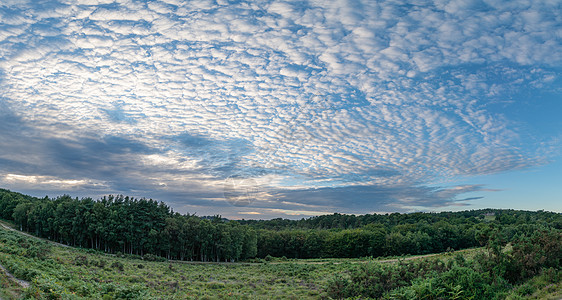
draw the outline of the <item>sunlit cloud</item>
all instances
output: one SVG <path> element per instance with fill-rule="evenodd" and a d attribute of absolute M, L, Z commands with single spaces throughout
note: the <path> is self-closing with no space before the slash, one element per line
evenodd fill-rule
<path fill-rule="evenodd" d="M 5 174 L 0 182 L 25 189 L 48 189 L 59 188 L 63 190 L 72 190 L 87 187 L 91 188 L 94 187 L 105 187 L 104 182 L 94 182 L 90 180 L 80 179 L 63 179 L 47 176 L 32 176 L 16 174 Z"/>

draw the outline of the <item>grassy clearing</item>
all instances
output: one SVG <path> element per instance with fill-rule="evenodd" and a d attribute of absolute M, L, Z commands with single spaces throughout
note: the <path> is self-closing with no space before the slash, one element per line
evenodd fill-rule
<path fill-rule="evenodd" d="M 23 289 L 1 273 L 0 280 L 2 287 L 0 294 L 1 299 L 37 298 L 48 299 L 246 299 L 316 299 L 328 297 L 326 289 L 336 273 L 346 276 L 350 271 L 363 265 L 380 263 L 389 264 L 402 263 L 409 259 L 420 257 L 408 257 L 349 259 L 321 259 L 299 260 L 273 258 L 269 261 L 260 260 L 256 263 L 197 263 L 169 261 L 165 262 L 148 261 L 129 257 L 125 258 L 94 251 L 58 246 L 46 241 L 22 235 L 19 233 L 0 228 L 0 263 L 18 278 L 31 281 L 31 288 Z M 552 284 L 548 279 L 539 276 L 528 282 L 526 286 L 520 286 L 512 292 L 509 299 L 531 298 L 535 299 L 553 297 L 560 294 L 562 283 Z M 459 252 L 469 259 L 482 249 L 471 249 L 452 253 L 446 253 L 423 258 L 428 261 L 439 259 L 446 262 L 453 259 Z"/>
<path fill-rule="evenodd" d="M 66 298 L 151 298 L 181 299 L 192 298 L 283 299 L 311 299 L 325 297 L 325 288 L 333 274 L 344 272 L 355 265 L 374 262 L 374 259 L 332 259 L 286 260 L 275 259 L 271 262 L 251 263 L 205 263 L 173 262 L 151 262 L 138 259 L 120 258 L 95 251 L 55 246 L 45 241 L 32 238 L 1 228 L 0 233 L 0 263 L 10 270 L 16 277 L 31 281 L 32 285 L 25 294 L 32 297 L 45 297 L 50 296 Z"/>
<path fill-rule="evenodd" d="M 151 262 L 138 259 L 121 258 L 94 251 L 55 246 L 45 241 L 32 238 L 0 228 L 0 263 L 17 277 L 32 282 L 32 286 L 25 291 L 19 290 L 15 284 L 6 278 L 5 283 L 11 287 L 16 296 L 9 298 L 10 289 L 3 289 L 3 297 L 9 299 L 19 295 L 36 298 L 94 298 L 105 299 L 124 298 L 134 299 L 163 298 L 167 299 L 212 298 L 262 299 L 288 298 L 301 299 L 322 297 L 324 288 L 330 275 L 343 270 L 351 264 L 360 260 L 338 260 L 325 260 L 319 265 L 291 261 L 272 263 L 219 263 Z"/>

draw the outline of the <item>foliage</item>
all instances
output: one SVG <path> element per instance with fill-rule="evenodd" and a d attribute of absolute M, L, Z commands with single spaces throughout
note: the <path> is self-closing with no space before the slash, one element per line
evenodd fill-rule
<path fill-rule="evenodd" d="M 152 200 L 131 198 L 122 195 L 105 197 L 96 202 L 90 198 L 79 199 L 64 195 L 53 199 L 47 198 L 36 198 L 0 189 L 0 216 L 8 220 L 13 220 L 21 230 L 25 230 L 38 236 L 69 245 L 138 257 L 144 256 L 148 260 L 162 260 L 156 256 L 170 259 L 212 261 L 235 261 L 255 257 L 257 250 L 257 238 L 255 230 L 251 227 L 234 222 L 226 221 L 218 216 L 210 219 L 175 213 L 163 203 Z M 32 248 L 29 255 L 41 255 L 41 250 L 34 254 Z"/>
<path fill-rule="evenodd" d="M 517 296 L 529 296 L 541 288 L 560 282 L 562 251 L 562 232 L 554 228 L 549 228 L 526 235 L 512 235 L 511 241 L 507 240 L 501 230 L 491 233 L 486 250 L 468 260 L 464 257 L 457 255 L 445 262 L 438 259 L 403 263 L 393 265 L 367 264 L 351 270 L 348 275 L 338 274 L 333 276 L 326 290 L 331 297 L 338 299 L 347 297 L 402 299 L 503 299 L 511 290 L 515 290 Z M 542 277 L 542 283 L 533 284 L 529 279 L 534 279 Z"/>
<path fill-rule="evenodd" d="M 552 295 L 560 296 L 562 247 L 562 214 L 541 211 L 481 210 L 460 212 L 371 215 L 356 216 L 336 214 L 295 221 L 279 219 L 264 221 L 228 221 L 219 216 L 203 218 L 175 213 L 165 205 L 152 200 L 111 196 L 95 201 L 90 198 L 77 199 L 66 195 L 55 198 L 36 198 L 0 189 L 0 216 L 15 223 L 19 228 L 35 235 L 82 249 L 69 249 L 51 246 L 48 242 L 0 229 L 0 263 L 18 278 L 33 282 L 21 297 L 51 299 L 74 298 L 123 299 L 232 297 L 237 298 L 303 298 L 307 297 L 413 299 L 495 299 Z M 446 252 L 438 258 L 407 262 L 399 259 L 397 263 L 383 264 L 374 261 L 376 257 Z M 471 256 L 450 255 L 454 249 L 463 249 L 485 245 L 485 250 Z M 212 261 L 218 264 L 181 264 L 177 261 Z M 295 259 L 320 259 L 317 263 L 301 263 Z M 257 264 L 229 264 L 241 260 L 253 261 Z M 341 258 L 334 263 L 325 257 Z"/>
<path fill-rule="evenodd" d="M 459 212 L 392 214 L 369 214 L 360 216 L 339 214 L 328 215 L 299 220 L 276 219 L 265 221 L 251 220 L 229 221 L 218 216 L 201 218 L 194 215 L 175 213 L 163 203 L 152 200 L 131 198 L 122 195 L 105 197 L 97 201 L 90 198 L 77 199 L 66 195 L 55 198 L 37 198 L 0 189 L 0 216 L 13 221 L 22 229 L 39 236 L 70 245 L 136 257 L 150 261 L 161 257 L 178 260 L 221 261 L 239 261 L 256 257 L 319 258 L 327 257 L 344 258 L 372 257 L 436 253 L 485 245 L 492 235 L 497 235 L 505 241 L 546 228 L 562 229 L 562 214 L 540 211 L 536 212 L 488 209 Z M 536 275 L 537 270 L 523 269 Z M 530 260 L 524 264 L 534 264 Z M 29 255 L 35 255 L 31 249 Z"/>
<path fill-rule="evenodd" d="M 235 298 L 239 299 L 256 298 L 267 299 L 292 295 L 293 299 L 310 298 L 319 298 L 326 279 L 333 271 L 333 265 L 318 266 L 279 260 L 270 264 L 224 263 L 197 263 L 170 261 L 165 262 L 141 260 L 130 257 L 117 257 L 113 255 L 67 247 L 50 246 L 50 252 L 42 259 L 25 256 L 26 247 L 43 244 L 43 241 L 0 228 L 0 264 L 4 266 L 17 277 L 31 281 L 31 287 L 25 290 L 12 289 L 21 295 L 12 298 L 61 299 L 176 299 Z M 9 295 L 2 294 L 3 298 L 10 299 Z"/>
<path fill-rule="evenodd" d="M 427 213 L 372 215 L 357 216 L 337 214 L 315 217 L 296 221 L 277 219 L 264 221 L 248 220 L 239 222 L 258 228 L 257 257 L 264 258 L 268 255 L 276 257 L 285 256 L 289 258 L 313 258 L 334 257 L 345 258 L 427 254 L 484 246 L 494 234 L 506 241 L 522 235 L 527 235 L 545 228 L 553 228 L 562 229 L 562 214 L 541 211 L 537 212 L 487 209 L 473 211 L 434 213 Z M 490 216 L 497 217 L 492 220 Z"/>
<path fill-rule="evenodd" d="M 149 253 L 149 254 L 144 255 L 142 258 L 147 261 L 158 261 L 162 262 L 167 260 L 163 257 L 157 256 Z"/>
<path fill-rule="evenodd" d="M 347 298 L 364 299 L 368 297 L 387 299 L 502 299 L 507 296 L 516 299 L 554 295 L 559 297 L 562 285 L 562 272 L 559 265 L 545 264 L 537 275 L 526 281 L 513 284 L 485 268 L 496 259 L 489 248 L 442 254 L 429 258 L 409 261 L 398 257 L 395 262 L 383 263 L 371 258 L 357 259 L 332 259 L 298 260 L 271 257 L 271 261 L 266 263 L 205 263 L 168 261 L 156 262 L 128 255 L 119 258 L 102 252 L 48 245 L 50 251 L 42 258 L 25 256 L 27 248 L 40 246 L 46 242 L 0 228 L 0 263 L 16 276 L 31 281 L 31 288 L 18 291 L 22 294 L 17 298 L 60 299 L 267 299 L 290 299 Z M 527 249 L 514 240 L 501 246 L 503 253 L 511 257 L 516 253 L 515 249 Z M 532 235 L 516 237 L 522 243 L 531 242 L 536 243 Z M 554 238 L 553 231 L 543 232 L 550 240 Z M 557 254 L 547 248 L 542 252 Z"/>

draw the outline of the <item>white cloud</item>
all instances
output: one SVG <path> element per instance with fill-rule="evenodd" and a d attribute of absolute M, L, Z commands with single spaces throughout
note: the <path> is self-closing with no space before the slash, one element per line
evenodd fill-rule
<path fill-rule="evenodd" d="M 146 5 L 132 2 L 124 4 L 110 1 L 81 1 L 44 12 L 30 4 L 26 11 L 8 2 L 3 6 L 20 12 L 11 16 L 3 12 L 0 30 L 0 55 L 10 58 L 0 60 L 2 97 L 28 122 L 45 131 L 54 124 L 65 124 L 76 136 L 94 133 L 100 136 L 133 134 L 142 142 L 161 148 L 170 147 L 163 137 L 188 133 L 220 140 L 227 138 L 247 139 L 258 152 L 240 159 L 237 166 L 242 169 L 263 165 L 274 168 L 283 175 L 300 174 L 306 178 L 306 184 L 333 184 L 342 180 L 350 184 L 413 184 L 430 181 L 441 176 L 450 177 L 498 172 L 530 165 L 536 160 L 513 147 L 519 138 L 516 130 L 509 130 L 505 119 L 488 111 L 485 106 L 488 97 L 521 87 L 516 80 L 536 80 L 535 85 L 551 86 L 559 74 L 541 70 L 534 74 L 518 74 L 528 65 L 559 66 L 560 39 L 559 12 L 546 2 L 528 8 L 518 3 L 507 4 L 487 3 L 496 8 L 482 7 L 475 1 L 438 1 L 434 4 L 405 6 L 395 2 L 326 1 L 223 4 L 196 0 L 187 6 L 179 1 L 152 1 Z M 168 170 L 198 170 L 203 162 L 191 157 L 181 158 L 181 149 L 174 148 L 161 157 L 149 157 L 142 160 L 160 159 Z M 497 82 L 466 66 L 472 64 L 506 66 L 501 72 L 510 80 Z M 301 104 L 314 95 L 321 95 L 336 107 L 318 114 L 315 107 Z M 382 172 L 367 174 L 373 167 L 396 171 L 392 176 Z M 185 177 L 169 178 L 168 186 L 180 186 Z M 44 22 L 45 13 L 58 19 L 50 24 Z M 325 177 L 332 177 L 334 182 L 326 182 Z"/>

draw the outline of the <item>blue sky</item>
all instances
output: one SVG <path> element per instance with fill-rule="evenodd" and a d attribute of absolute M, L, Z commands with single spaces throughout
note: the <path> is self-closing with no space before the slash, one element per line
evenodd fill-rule
<path fill-rule="evenodd" d="M 84 0 L 37 1 L 9 0 L 0 2 L 0 186 L 38 196 L 69 194 L 80 197 L 119 194 L 151 198 L 168 203 L 175 211 L 238 218 L 298 218 L 336 212 L 358 213 L 464 210 L 486 207 L 562 211 L 562 77 L 562 3 L 558 1 L 423 1 L 183 1 L 179 0 L 141 1 Z"/>

